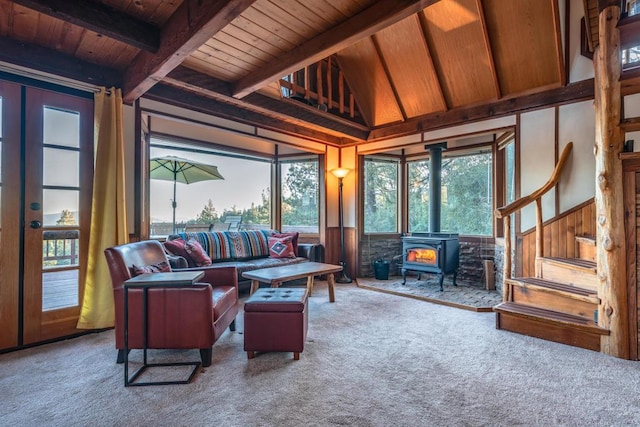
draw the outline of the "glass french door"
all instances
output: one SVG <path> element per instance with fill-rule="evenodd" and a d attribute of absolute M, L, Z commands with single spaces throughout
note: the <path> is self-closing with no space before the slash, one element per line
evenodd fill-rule
<path fill-rule="evenodd" d="M 79 332 L 76 327 L 82 301 L 90 219 L 93 164 L 93 102 L 89 99 L 31 87 L 19 86 L 19 98 L 9 103 L 3 101 L 6 118 L 17 110 L 20 115 L 9 122 L 3 122 L 3 128 L 12 138 L 2 138 L 2 224 L 0 238 L 2 242 L 1 263 L 2 289 L 6 287 L 9 300 L 1 299 L 2 308 L 10 306 L 10 312 L 15 312 L 15 338 L 9 343 L 2 343 L 3 348 L 26 345 L 70 335 Z M 10 239 L 17 243 L 5 250 L 5 239 Z M 5 283 L 5 266 L 10 272 L 11 279 Z M 10 320 L 1 318 L 3 329 Z"/>

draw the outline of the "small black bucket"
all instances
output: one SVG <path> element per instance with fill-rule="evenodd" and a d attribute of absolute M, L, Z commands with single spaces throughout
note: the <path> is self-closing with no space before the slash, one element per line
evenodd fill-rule
<path fill-rule="evenodd" d="M 389 276 L 389 268 L 390 264 L 389 261 L 381 260 L 376 260 L 373 265 L 374 269 L 374 273 L 375 279 L 380 280 L 388 280 Z"/>

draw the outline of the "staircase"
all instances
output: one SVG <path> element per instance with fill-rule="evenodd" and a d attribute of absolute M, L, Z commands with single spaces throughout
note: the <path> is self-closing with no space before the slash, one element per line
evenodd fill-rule
<path fill-rule="evenodd" d="M 501 329 L 547 340 L 596 351 L 600 351 L 600 340 L 603 335 L 608 335 L 609 331 L 598 326 L 597 317 L 599 303 L 597 271 L 595 259 L 596 243 L 594 236 L 576 236 L 576 258 L 544 257 L 543 252 L 542 196 L 557 185 L 563 168 L 572 148 L 572 143 L 568 143 L 563 151 L 551 177 L 545 185 L 528 196 L 519 199 L 504 207 L 496 209 L 495 216 L 504 220 L 505 249 L 503 295 L 503 302 L 495 307 L 497 329 Z M 535 277 L 512 278 L 510 215 L 531 203 L 535 203 L 536 210 L 535 247 Z"/>
<path fill-rule="evenodd" d="M 608 334 L 607 330 L 598 327 L 596 320 L 599 301 L 597 294 L 597 284 L 595 256 L 595 238 L 588 236 L 576 237 L 578 248 L 578 258 L 569 259 L 561 258 L 539 258 L 540 277 L 505 279 L 503 292 L 506 297 L 502 303 L 495 307 L 497 328 L 556 342 L 596 351 L 600 351 L 600 336 Z"/>

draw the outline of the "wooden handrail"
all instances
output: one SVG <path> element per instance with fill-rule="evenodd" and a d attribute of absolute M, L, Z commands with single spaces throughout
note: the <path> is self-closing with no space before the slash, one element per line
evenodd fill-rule
<path fill-rule="evenodd" d="M 497 218 L 503 218 L 531 203 L 545 194 L 555 186 L 558 182 L 563 168 L 566 161 L 567 160 L 572 149 L 573 143 L 569 142 L 564 149 L 556 166 L 549 180 L 540 188 L 527 196 L 525 196 L 503 207 L 495 209 L 495 214 Z"/>
<path fill-rule="evenodd" d="M 510 215 L 531 203 L 536 203 L 536 277 L 541 277 L 541 265 L 540 260 L 543 255 L 543 231 L 542 208 L 541 199 L 547 192 L 557 185 L 566 162 L 572 149 L 573 143 L 569 142 L 562 152 L 559 160 L 549 180 L 541 187 L 527 196 L 525 196 L 503 207 L 495 209 L 494 213 L 496 217 L 504 219 L 504 236 L 505 240 L 504 255 L 504 271 L 503 276 L 505 281 L 511 278 L 512 263 L 511 258 L 511 228 Z M 509 291 L 510 287 L 505 282 L 503 285 L 503 299 L 505 302 L 510 301 L 511 296 Z"/>

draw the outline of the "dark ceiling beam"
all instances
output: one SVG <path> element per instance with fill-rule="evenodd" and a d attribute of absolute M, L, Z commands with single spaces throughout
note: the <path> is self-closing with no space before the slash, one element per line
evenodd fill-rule
<path fill-rule="evenodd" d="M 312 107 L 303 104 L 296 101 L 286 101 L 277 99 L 258 93 L 254 93 L 240 100 L 231 96 L 232 85 L 185 67 L 178 67 L 166 76 L 163 83 L 202 95 L 216 100 L 283 121 L 305 126 L 313 130 L 365 141 L 368 135 L 368 128 L 356 123 L 351 123 L 340 117 L 336 117 Z M 305 124 L 300 123 L 302 120 Z"/>
<path fill-rule="evenodd" d="M 39 71 L 98 86 L 113 87 L 120 87 L 122 83 L 122 75 L 116 70 L 83 61 L 47 48 L 30 44 L 17 42 L 11 39 L 0 37 L 0 61 Z"/>
<path fill-rule="evenodd" d="M 307 127 L 274 119 L 274 118 L 206 97 L 202 95 L 170 86 L 163 82 L 156 85 L 145 94 L 145 99 L 150 99 L 191 110 L 213 115 L 273 131 L 335 146 L 339 146 L 356 142 L 350 139 L 338 137 L 324 132 L 313 130 Z"/>
<path fill-rule="evenodd" d="M 368 37 L 385 28 L 400 21 L 405 18 L 422 10 L 439 0 L 383 0 L 375 3 L 355 16 L 285 53 L 276 59 L 236 82 L 233 94 L 235 98 L 241 98 L 272 82 L 277 81 L 283 76 L 300 69 L 307 65 L 321 60 L 364 38 Z"/>
<path fill-rule="evenodd" d="M 102 4 L 90 1 L 82 0 L 13 0 L 13 2 L 41 13 L 89 30 L 143 50 L 154 52 L 158 50 L 160 43 L 160 30 L 152 25 L 134 18 Z"/>
<path fill-rule="evenodd" d="M 431 114 L 416 118 L 401 124 L 393 125 L 377 128 L 371 131 L 368 142 L 415 134 L 422 132 L 484 120 L 511 115 L 537 109 L 558 105 L 577 102 L 594 98 L 594 79 L 588 79 L 576 83 L 542 92 L 467 108 L 458 108 L 444 112 Z"/>
<path fill-rule="evenodd" d="M 191 54 L 234 19 L 255 2 L 255 0 L 185 0 L 169 19 L 162 29 L 160 39 L 160 47 L 156 53 L 141 51 L 136 57 L 125 73 L 123 91 L 123 98 L 126 103 L 133 102 L 180 64 Z"/>
<path fill-rule="evenodd" d="M 486 48 L 486 53 L 489 60 L 489 64 L 488 65 L 491 71 L 495 93 L 496 100 L 502 97 L 502 92 L 495 63 L 493 50 L 490 43 L 489 34 L 486 22 L 483 4 L 480 0 L 477 0 L 477 4 L 482 31 L 484 39 L 484 44 Z"/>

